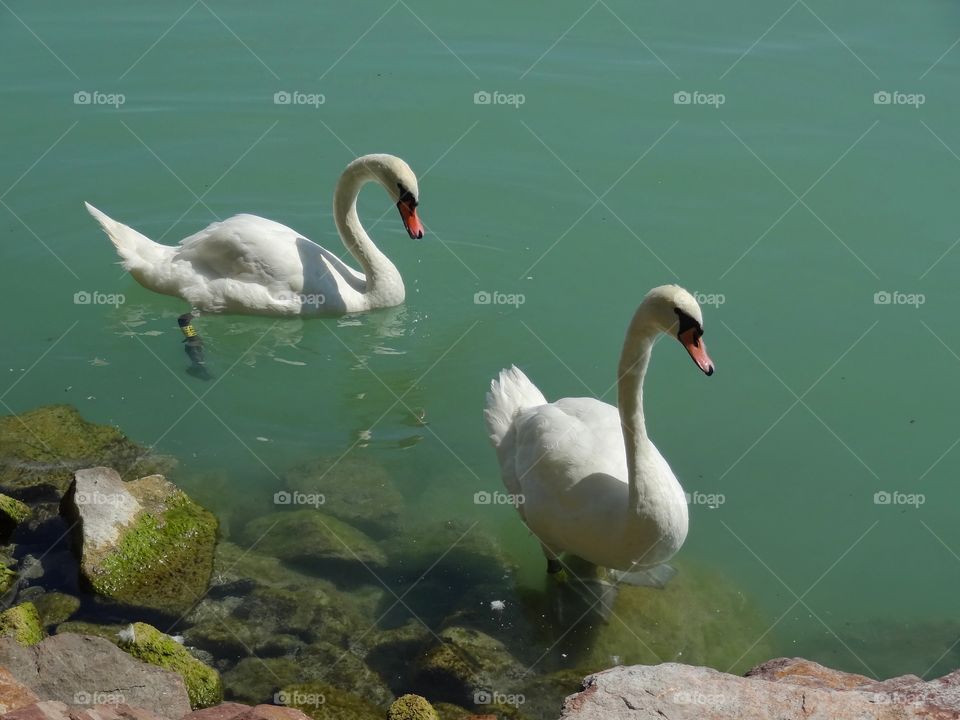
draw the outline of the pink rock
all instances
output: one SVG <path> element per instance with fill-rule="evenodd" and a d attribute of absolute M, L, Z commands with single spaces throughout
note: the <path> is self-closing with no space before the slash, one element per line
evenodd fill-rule
<path fill-rule="evenodd" d="M 32 704 L 2 715 L 3 720 L 70 720 L 69 709 L 65 703 L 57 701 L 45 701 Z"/>
<path fill-rule="evenodd" d="M 253 707 L 235 703 L 224 703 L 220 705 L 192 712 L 185 716 L 182 720 L 309 720 L 309 717 L 300 711 L 292 708 L 264 704 Z"/>
<path fill-rule="evenodd" d="M 0 714 L 10 712 L 37 702 L 39 698 L 31 691 L 29 687 L 21 683 L 4 667 L 0 667 Z"/>

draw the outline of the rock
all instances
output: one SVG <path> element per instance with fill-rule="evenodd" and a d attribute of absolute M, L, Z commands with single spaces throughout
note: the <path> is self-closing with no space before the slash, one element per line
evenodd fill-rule
<path fill-rule="evenodd" d="M 160 467 L 169 465 L 169 460 L 158 458 L 127 438 L 115 427 L 95 424 L 85 421 L 76 409 L 66 404 L 42 407 L 27 413 L 0 418 L 0 491 L 27 502 L 42 501 L 57 502 L 71 484 L 76 469 L 98 465 L 116 467 L 126 478 L 157 471 Z"/>
<path fill-rule="evenodd" d="M 172 615 L 182 614 L 205 593 L 212 569 L 217 530 L 216 519 L 160 475 L 147 476 L 125 484 L 111 468 L 94 468 L 77 471 L 75 482 L 61 504 L 65 517 L 80 520 L 77 534 L 82 576 L 97 594 L 123 604 L 148 608 Z"/>
<path fill-rule="evenodd" d="M 119 635 L 119 647 L 134 657 L 142 661 L 177 673 L 183 678 L 191 704 L 194 709 L 205 708 L 218 704 L 223 700 L 223 689 L 219 673 L 192 656 L 180 643 L 148 624 L 139 622 L 131 625 Z"/>
<path fill-rule="evenodd" d="M 115 645 L 119 643 L 119 633 L 127 627 L 127 625 L 104 625 L 81 621 L 67 621 L 56 626 L 55 630 L 55 634 L 64 634 L 66 633 L 104 638 Z"/>
<path fill-rule="evenodd" d="M 381 570 L 386 564 L 386 556 L 376 543 L 364 533 L 321 511 L 313 509 L 302 509 L 293 511 L 273 513 L 253 520 L 245 527 L 245 537 L 260 553 L 276 557 L 293 565 L 322 571 L 339 570 L 338 576 L 344 572 L 351 572 L 362 580 L 376 582 L 364 566 Z M 296 538 L 298 542 L 290 542 L 290 538 Z"/>
<path fill-rule="evenodd" d="M 29 687 L 19 681 L 4 667 L 0 667 L 0 714 L 4 714 L 20 708 L 31 705 L 40 700 Z"/>
<path fill-rule="evenodd" d="M 744 678 L 707 668 L 670 663 L 653 666 L 618 667 L 587 677 L 584 681 L 584 690 L 566 699 L 560 720 L 608 720 L 667 717 L 673 720 L 769 720 L 834 720 L 838 718 L 872 720 L 960 719 L 960 670 L 930 682 L 909 675 L 882 681 L 833 670 L 803 659 L 777 659 L 755 668 Z"/>
<path fill-rule="evenodd" d="M 182 720 L 307 720 L 307 716 L 296 709 L 263 704 L 252 707 L 236 703 L 224 703 L 207 709 L 195 711 L 185 716 Z"/>
<path fill-rule="evenodd" d="M 388 711 L 387 720 L 440 720 L 439 716 L 436 711 L 426 699 L 418 695 L 408 694 L 402 696 L 392 703 Z"/>
<path fill-rule="evenodd" d="M 479 716 L 475 716 L 469 711 L 459 706 L 447 703 L 434 703 L 433 705 L 441 720 L 468 720 Z"/>
<path fill-rule="evenodd" d="M 31 514 L 30 508 L 22 502 L 5 494 L 0 494 L 0 543 L 5 543 L 9 541 L 17 527 L 27 520 Z"/>
<path fill-rule="evenodd" d="M 415 663 L 412 674 L 412 686 L 418 691 L 433 698 L 461 705 L 472 705 L 477 695 L 495 689 L 500 693 L 511 693 L 527 673 L 527 668 L 515 660 L 501 642 L 481 632 L 469 628 L 451 627 L 440 632 L 441 642 L 427 650 Z"/>
<path fill-rule="evenodd" d="M 367 644 L 364 660 L 368 666 L 375 670 L 378 674 L 395 693 L 400 694 L 407 689 L 411 667 L 414 663 L 435 640 L 430 630 L 417 620 L 412 620 L 400 627 L 379 631 L 371 631 L 364 640 Z"/>
<path fill-rule="evenodd" d="M 65 622 L 80 608 L 81 602 L 78 597 L 58 592 L 49 592 L 39 596 L 33 602 L 39 614 L 42 627 L 56 626 Z"/>
<path fill-rule="evenodd" d="M 0 638 L 10 638 L 24 646 L 34 645 L 42 640 L 44 635 L 39 615 L 35 606 L 31 602 L 26 602 L 3 611 L 0 615 Z"/>
<path fill-rule="evenodd" d="M 274 503 L 294 506 L 306 503 L 322 504 L 323 511 L 376 538 L 385 538 L 396 534 L 403 503 L 403 499 L 385 468 L 369 459 L 352 456 L 345 457 L 321 458 L 296 467 L 284 474 L 285 490 L 274 495 Z"/>
<path fill-rule="evenodd" d="M 314 682 L 289 686 L 278 692 L 276 701 L 286 706 L 300 710 L 314 720 L 383 720 L 384 711 L 360 697 L 321 682 Z"/>
<path fill-rule="evenodd" d="M 25 647 L 8 638 L 0 640 L 0 666 L 6 667 L 14 677 L 39 697 L 70 704 L 95 704 L 105 698 L 114 702 L 120 701 L 172 720 L 177 720 L 190 711 L 189 699 L 182 678 L 177 674 L 140 662 L 104 639 L 70 634 L 58 634 L 30 647 Z"/>
<path fill-rule="evenodd" d="M 102 703 L 79 709 L 75 707 L 71 708 L 64 703 L 56 701 L 44 701 L 4 715 L 4 720 L 167 720 L 159 715 L 141 708 L 133 707 L 124 703 Z"/>

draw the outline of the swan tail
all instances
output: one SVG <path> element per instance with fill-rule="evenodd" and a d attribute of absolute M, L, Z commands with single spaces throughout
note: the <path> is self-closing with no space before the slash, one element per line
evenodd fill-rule
<path fill-rule="evenodd" d="M 490 389 L 487 393 L 484 417 L 493 447 L 498 447 L 507 433 L 517 413 L 527 408 L 543 405 L 548 402 L 543 394 L 516 365 L 502 371 L 497 378 L 491 381 Z"/>
<path fill-rule="evenodd" d="M 171 248 L 156 243 L 132 228 L 114 220 L 90 204 L 85 202 L 86 209 L 90 214 L 100 225 L 115 247 L 121 259 L 121 264 L 127 271 L 134 273 L 145 270 L 150 265 L 166 258 Z"/>

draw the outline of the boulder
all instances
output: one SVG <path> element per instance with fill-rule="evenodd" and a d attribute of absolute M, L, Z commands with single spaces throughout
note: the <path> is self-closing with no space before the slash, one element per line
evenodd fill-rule
<path fill-rule="evenodd" d="M 253 707 L 236 703 L 224 703 L 210 708 L 195 711 L 185 716 L 182 720 L 309 720 L 305 714 L 296 709 L 263 704 Z"/>
<path fill-rule="evenodd" d="M 5 543 L 9 541 L 17 527 L 27 520 L 31 514 L 30 508 L 24 503 L 7 495 L 0 493 L 0 543 Z"/>
<path fill-rule="evenodd" d="M 45 701 L 24 707 L 3 716 L 4 720 L 170 720 L 150 711 L 123 703 L 103 703 L 77 708 L 58 701 Z"/>
<path fill-rule="evenodd" d="M 258 552 L 275 557 L 296 566 L 322 571 L 335 569 L 343 573 L 350 573 L 367 582 L 377 582 L 365 568 L 382 569 L 386 564 L 386 555 L 373 540 L 361 531 L 320 510 L 312 509 L 301 509 L 293 511 L 273 513 L 253 520 L 245 527 L 245 537 L 250 545 L 255 545 Z"/>
<path fill-rule="evenodd" d="M 59 592 L 48 592 L 40 595 L 32 601 L 38 611 L 42 627 L 58 626 L 67 621 L 80 607 L 81 603 L 80 599 L 71 595 Z"/>
<path fill-rule="evenodd" d="M 24 646 L 34 645 L 42 640 L 44 635 L 39 614 L 36 607 L 31 602 L 23 602 L 0 613 L 0 638 L 9 638 Z"/>
<path fill-rule="evenodd" d="M 403 504 L 403 499 L 385 468 L 370 459 L 350 455 L 346 457 L 320 458 L 296 467 L 284 474 L 285 490 L 274 495 L 274 503 L 295 506 L 301 503 L 317 503 L 327 513 L 377 538 L 392 536 L 396 533 Z"/>
<path fill-rule="evenodd" d="M 439 716 L 436 711 L 426 699 L 418 695 L 408 694 L 402 696 L 392 703 L 388 711 L 387 720 L 440 720 Z"/>
<path fill-rule="evenodd" d="M 219 673 L 191 655 L 180 643 L 148 624 L 139 622 L 131 625 L 119 634 L 119 647 L 139 660 L 177 673 L 183 678 L 191 704 L 194 709 L 206 708 L 220 703 L 223 699 L 223 689 Z"/>
<path fill-rule="evenodd" d="M 38 697 L 71 705 L 95 705 L 103 702 L 114 703 L 121 702 L 172 720 L 177 720 L 190 711 L 189 698 L 182 678 L 178 674 L 138 661 L 105 639 L 71 634 L 57 634 L 27 648 L 8 638 L 0 640 L 0 666 L 6 667 L 16 680 L 25 685 Z"/>
<path fill-rule="evenodd" d="M 26 685 L 18 680 L 4 667 L 0 667 L 0 714 L 4 714 L 35 703 L 40 700 L 35 693 Z"/>
<path fill-rule="evenodd" d="M 82 576 L 95 593 L 122 604 L 145 607 L 171 615 L 182 614 L 205 593 L 212 569 L 217 530 L 216 519 L 159 474 L 125 483 L 112 468 L 100 467 L 77 471 L 74 484 L 62 502 L 62 510 L 67 519 L 79 521 L 76 536 Z"/>
<path fill-rule="evenodd" d="M 586 677 L 583 691 L 566 698 L 560 720 L 636 720 L 640 718 L 668 717 L 672 720 L 815 720 L 913 720 L 930 719 L 947 720 L 960 718 L 960 670 L 930 682 L 909 675 L 883 681 L 833 670 L 803 659 L 777 659 L 755 668 L 744 678 L 707 668 L 670 663 L 653 666 L 618 667 Z"/>

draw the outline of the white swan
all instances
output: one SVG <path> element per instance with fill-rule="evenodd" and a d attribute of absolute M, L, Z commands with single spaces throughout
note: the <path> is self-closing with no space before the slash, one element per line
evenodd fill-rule
<path fill-rule="evenodd" d="M 424 233 L 416 211 L 419 197 L 417 177 L 402 159 L 381 153 L 359 157 L 347 166 L 336 185 L 333 204 L 335 222 L 343 243 L 362 268 L 362 273 L 345 264 L 334 254 L 282 224 L 246 213 L 212 224 L 173 247 L 157 244 L 132 228 L 115 221 L 86 202 L 87 211 L 99 222 L 121 256 L 122 264 L 141 285 L 156 292 L 181 297 L 200 311 L 274 315 L 334 315 L 400 305 L 405 299 L 404 285 L 398 269 L 374 244 L 361 225 L 355 203 L 362 186 L 373 180 L 382 185 L 396 204 L 410 238 L 420 239 Z"/>
<path fill-rule="evenodd" d="M 631 321 L 618 366 L 618 408 L 592 398 L 565 398 L 549 404 L 538 388 L 516 366 L 502 371 L 486 396 L 485 421 L 499 459 L 504 484 L 510 493 L 523 497 L 517 507 L 525 523 L 540 541 L 551 573 L 561 570 L 559 555 L 565 551 L 601 567 L 629 571 L 662 565 L 680 549 L 688 530 L 687 503 L 683 489 L 646 432 L 642 398 L 643 383 L 653 343 L 660 333 L 674 334 L 703 372 L 710 376 L 715 369 L 704 347 L 701 310 L 693 297 L 682 288 L 671 284 L 650 290 Z"/>

